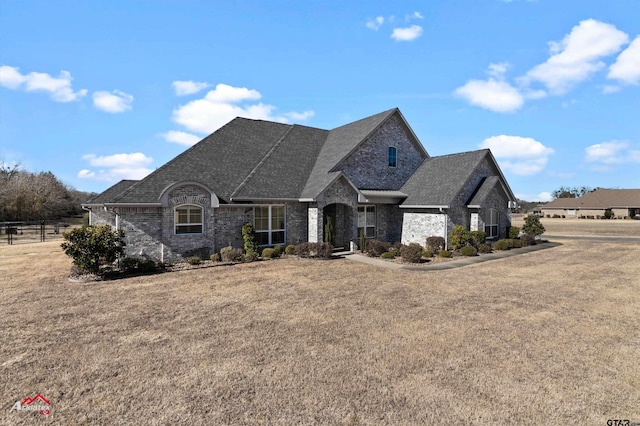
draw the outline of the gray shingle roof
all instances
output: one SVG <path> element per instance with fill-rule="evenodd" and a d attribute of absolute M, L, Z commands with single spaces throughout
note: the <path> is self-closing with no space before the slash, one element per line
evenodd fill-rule
<path fill-rule="evenodd" d="M 401 188 L 401 192 L 409 195 L 402 205 L 407 206 L 447 206 L 451 205 L 480 162 L 490 153 L 488 149 L 482 150 L 427 158 Z"/>
<path fill-rule="evenodd" d="M 543 206 L 544 210 L 554 208 L 563 209 L 567 208 L 572 209 L 580 208 L 587 209 L 629 208 L 640 208 L 640 189 L 610 189 L 600 188 L 577 198 L 559 198 L 552 201 Z"/>
<path fill-rule="evenodd" d="M 101 193 L 89 200 L 84 204 L 88 205 L 97 205 L 110 202 L 138 181 L 136 180 L 121 180 Z"/>

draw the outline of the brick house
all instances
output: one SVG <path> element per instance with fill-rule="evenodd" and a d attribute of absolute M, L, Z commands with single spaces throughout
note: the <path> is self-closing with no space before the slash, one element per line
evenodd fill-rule
<path fill-rule="evenodd" d="M 542 206 L 542 216 L 549 217 L 584 218 L 595 218 L 599 219 L 607 214 L 614 218 L 634 218 L 640 215 L 640 189 L 611 189 L 599 188 L 594 191 L 587 193 L 581 197 L 575 198 L 558 198 Z"/>
<path fill-rule="evenodd" d="M 323 241 L 325 227 L 330 220 L 333 227 L 333 245 L 347 249 L 358 243 L 361 231 L 366 238 L 424 244 L 428 236 L 441 236 L 447 239 L 451 228 L 459 224 L 471 230 L 485 230 L 490 238 L 503 238 L 510 223 L 510 207 L 516 199 L 490 151 L 484 150 L 434 157 L 430 157 L 399 110 L 395 108 L 331 130 L 242 118 L 235 119 L 139 181 L 123 180 L 86 203 L 84 207 L 90 210 L 90 224 L 105 223 L 125 231 L 128 255 L 173 262 L 187 255 L 199 254 L 204 258 L 226 246 L 242 247 L 241 226 L 247 222 L 253 223 L 261 246 L 270 246 Z"/>

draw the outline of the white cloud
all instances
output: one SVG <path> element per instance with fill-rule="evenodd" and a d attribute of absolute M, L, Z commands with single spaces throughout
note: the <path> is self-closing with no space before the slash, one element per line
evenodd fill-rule
<path fill-rule="evenodd" d="M 412 26 L 403 28 L 394 28 L 391 37 L 397 41 L 410 41 L 414 40 L 422 35 L 423 29 L 420 25 L 413 25 Z"/>
<path fill-rule="evenodd" d="M 115 89 L 113 92 L 99 91 L 93 93 L 93 102 L 95 107 L 100 110 L 111 113 L 118 113 L 130 110 L 134 97 L 131 95 Z"/>
<path fill-rule="evenodd" d="M 640 150 L 632 149 L 630 144 L 625 141 L 612 140 L 598 144 L 591 145 L 585 148 L 585 161 L 592 163 L 601 163 L 606 165 L 628 163 L 640 163 Z"/>
<path fill-rule="evenodd" d="M 532 202 L 538 201 L 543 202 L 547 202 L 552 200 L 552 194 L 549 192 L 541 192 L 537 194 L 527 194 L 519 193 L 521 194 L 516 194 L 516 197 L 521 200 Z"/>
<path fill-rule="evenodd" d="M 465 85 L 458 88 L 454 91 L 454 94 L 467 100 L 470 104 L 494 111 L 499 112 L 513 112 L 519 109 L 524 103 L 524 98 L 515 88 L 505 81 L 501 81 L 491 78 L 488 80 L 470 80 Z"/>
<path fill-rule="evenodd" d="M 169 142 L 176 143 L 181 145 L 188 146 L 192 146 L 202 139 L 198 136 L 190 133 L 179 131 L 172 131 L 168 131 L 168 132 L 161 135 Z"/>
<path fill-rule="evenodd" d="M 381 26 L 384 22 L 384 17 L 380 16 L 379 16 L 374 19 L 369 19 L 366 23 L 366 27 L 373 30 L 377 31 Z"/>
<path fill-rule="evenodd" d="M 573 86 L 587 79 L 594 73 L 606 66 L 600 59 L 618 52 L 628 40 L 628 35 L 619 30 L 615 26 L 592 19 L 582 21 L 569 32 L 561 42 L 549 42 L 551 56 L 547 61 L 534 67 L 518 80 L 525 86 L 537 81 L 546 86 L 550 93 L 557 95 L 563 94 L 570 90 Z"/>
<path fill-rule="evenodd" d="M 412 16 L 414 18 L 419 19 L 423 19 L 423 15 L 420 12 L 416 11 L 415 11 Z"/>
<path fill-rule="evenodd" d="M 287 123 L 291 121 L 301 121 L 313 116 L 314 111 L 296 112 L 289 112 L 278 115 L 274 113 L 276 107 L 256 101 L 262 98 L 258 91 L 251 89 L 235 87 L 224 84 L 218 84 L 215 88 L 207 93 L 204 98 L 191 101 L 179 107 L 173 111 L 173 121 L 183 126 L 191 132 L 206 134 L 213 132 L 236 117 L 241 117 L 266 120 Z"/>
<path fill-rule="evenodd" d="M 5 66 L 0 66 L 0 85 L 10 89 L 17 90 L 22 89 L 28 92 L 39 91 L 48 92 L 52 100 L 59 102 L 71 102 L 79 99 L 87 94 L 87 90 L 84 89 L 74 92 L 71 87 L 72 77 L 68 71 L 61 71 L 59 77 L 53 77 L 46 73 L 32 72 L 28 74 L 21 74 L 18 67 Z"/>
<path fill-rule="evenodd" d="M 553 149 L 545 146 L 540 142 L 532 138 L 528 138 L 517 136 L 499 135 L 485 139 L 480 145 L 481 148 L 487 148 L 491 150 L 493 154 L 497 159 L 502 159 L 498 162 L 502 168 L 516 175 L 531 175 L 540 172 L 546 165 L 548 160 L 548 156 L 554 153 Z"/>
<path fill-rule="evenodd" d="M 640 36 L 637 36 L 631 43 L 618 57 L 615 63 L 610 66 L 607 78 L 611 79 L 615 79 L 627 84 L 635 85 L 640 83 Z"/>
<path fill-rule="evenodd" d="M 503 81 L 506 71 L 510 68 L 510 64 L 507 62 L 502 62 L 500 63 L 493 63 L 489 65 L 487 72 L 490 76 Z"/>
<path fill-rule="evenodd" d="M 125 153 L 121 154 L 116 154 L 108 156 L 98 156 L 94 154 L 83 155 L 82 159 L 88 162 L 90 166 L 103 168 L 96 171 L 89 169 L 83 169 L 79 171 L 77 175 L 79 178 L 100 180 L 109 182 L 118 181 L 122 179 L 132 179 L 136 180 L 141 179 L 153 171 L 146 167 L 152 163 L 153 159 L 142 153 L 132 153 L 128 154 Z"/>
<path fill-rule="evenodd" d="M 173 81 L 172 85 L 175 91 L 176 95 L 181 96 L 193 94 L 197 93 L 211 86 L 210 84 L 205 82 L 183 81 Z"/>
<path fill-rule="evenodd" d="M 604 94 L 610 94 L 619 92 L 621 89 L 621 87 L 612 85 L 605 85 L 604 87 L 603 85 L 602 92 Z"/>

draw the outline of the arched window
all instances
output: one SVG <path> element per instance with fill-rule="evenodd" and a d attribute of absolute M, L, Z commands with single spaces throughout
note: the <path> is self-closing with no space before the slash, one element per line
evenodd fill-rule
<path fill-rule="evenodd" d="M 498 211 L 495 209 L 490 208 L 490 209 L 485 210 L 485 215 L 484 219 L 486 238 L 494 238 L 498 237 L 499 219 Z"/>
<path fill-rule="evenodd" d="M 201 207 L 194 205 L 182 205 L 175 208 L 175 234 L 199 234 L 203 233 L 203 210 Z"/>
<path fill-rule="evenodd" d="M 388 150 L 388 163 L 389 167 L 396 167 L 397 165 L 397 148 L 393 147 L 389 147 Z"/>

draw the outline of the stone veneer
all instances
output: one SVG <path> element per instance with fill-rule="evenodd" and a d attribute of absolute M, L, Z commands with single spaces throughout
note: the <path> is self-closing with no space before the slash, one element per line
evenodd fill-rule
<path fill-rule="evenodd" d="M 364 189 L 399 190 L 424 160 L 424 155 L 410 140 L 406 128 L 401 122 L 399 118 L 394 116 L 386 122 L 373 134 L 362 143 L 355 152 L 348 156 L 336 169 L 343 171 L 356 187 Z M 388 166 L 388 147 L 397 147 L 397 167 Z"/>

